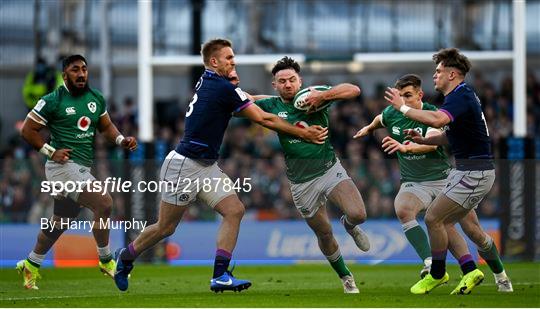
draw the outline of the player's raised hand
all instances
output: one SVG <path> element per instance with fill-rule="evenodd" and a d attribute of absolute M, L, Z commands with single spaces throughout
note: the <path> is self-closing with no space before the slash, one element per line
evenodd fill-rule
<path fill-rule="evenodd" d="M 53 154 L 51 157 L 52 160 L 57 163 L 64 164 L 68 161 L 70 157 L 70 152 L 73 150 L 71 149 L 57 149 Z"/>
<path fill-rule="evenodd" d="M 302 107 L 308 106 L 307 112 L 308 114 L 314 112 L 315 112 L 316 108 L 325 101 L 323 95 L 323 91 L 316 90 L 315 88 L 311 87 L 310 86 L 310 90 L 309 94 L 304 101 L 302 105 Z"/>
<path fill-rule="evenodd" d="M 402 98 L 399 93 L 399 90 L 395 88 L 390 87 L 389 86 L 385 92 L 385 96 L 384 97 L 387 102 L 391 103 L 393 107 L 397 110 L 400 110 L 401 106 L 405 104 Z"/>
<path fill-rule="evenodd" d="M 418 144 L 424 144 L 424 142 L 425 138 L 417 131 L 413 129 L 407 129 L 403 131 L 406 135 L 406 137 L 410 139 L 414 142 Z"/>
<path fill-rule="evenodd" d="M 353 137 L 354 139 L 362 137 L 367 136 L 370 132 L 369 126 L 365 126 L 359 130 Z"/>
<path fill-rule="evenodd" d="M 397 141 L 391 137 L 389 136 L 385 136 L 382 141 L 382 145 L 383 151 L 387 153 L 388 154 L 392 154 L 398 151 L 402 153 L 406 153 L 406 149 L 405 145 L 402 144 Z"/>
<path fill-rule="evenodd" d="M 122 147 L 131 151 L 133 151 L 137 149 L 137 142 L 135 138 L 135 137 L 128 136 L 122 141 L 121 145 Z"/>
<path fill-rule="evenodd" d="M 309 142 L 317 144 L 324 144 L 328 136 L 328 128 L 324 128 L 321 126 L 317 125 L 313 125 L 306 128 L 305 127 L 306 133 L 304 139 Z"/>

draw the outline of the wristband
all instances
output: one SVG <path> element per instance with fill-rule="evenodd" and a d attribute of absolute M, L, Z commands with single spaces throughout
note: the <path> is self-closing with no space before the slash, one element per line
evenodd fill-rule
<path fill-rule="evenodd" d="M 46 143 L 45 143 L 39 151 L 41 153 L 45 155 L 50 159 L 52 158 L 52 156 L 56 150 L 55 148 Z"/>
<path fill-rule="evenodd" d="M 408 106 L 404 104 L 402 105 L 401 106 L 399 110 L 401 112 L 405 115 L 405 114 L 412 108 Z"/>
<path fill-rule="evenodd" d="M 115 142 L 117 145 L 121 145 L 121 144 L 125 138 L 124 136 L 120 134 L 120 135 L 117 136 Z"/>

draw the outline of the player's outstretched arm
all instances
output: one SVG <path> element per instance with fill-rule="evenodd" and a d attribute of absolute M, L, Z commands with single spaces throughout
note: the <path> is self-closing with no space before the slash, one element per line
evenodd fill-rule
<path fill-rule="evenodd" d="M 390 103 L 395 109 L 400 111 L 407 117 L 411 119 L 425 124 L 430 126 L 434 128 L 440 128 L 450 123 L 452 121 L 447 114 L 441 111 L 434 111 L 415 109 L 406 106 L 403 100 L 399 94 L 399 91 L 395 88 L 388 87 L 385 93 L 385 97 L 386 101 Z"/>
<path fill-rule="evenodd" d="M 47 157 L 55 162 L 63 164 L 69 160 L 71 149 L 56 149 L 44 141 L 40 133 L 39 132 L 46 126 L 42 122 L 38 116 L 31 111 L 28 114 L 24 122 L 21 130 L 21 134 L 22 138 L 26 141 L 33 147 L 41 153 L 47 156 Z"/>
<path fill-rule="evenodd" d="M 305 128 L 295 126 L 283 120 L 276 115 L 270 113 L 264 112 L 261 108 L 254 104 L 253 103 L 237 114 L 240 116 L 245 117 L 256 123 L 273 130 L 282 133 L 284 133 L 299 137 L 309 142 L 317 144 L 323 144 L 328 136 L 328 129 L 320 126 L 312 126 Z"/>
<path fill-rule="evenodd" d="M 381 128 L 383 128 L 382 121 L 382 114 L 378 114 L 369 125 L 365 126 L 356 133 L 353 137 L 354 139 L 366 136 L 375 130 Z"/>
<path fill-rule="evenodd" d="M 105 136 L 107 140 L 121 146 L 126 149 L 133 151 L 137 148 L 137 142 L 135 138 L 130 136 L 131 137 L 124 137 L 112 122 L 108 113 L 106 113 L 99 118 L 98 127 L 99 131 Z"/>
<path fill-rule="evenodd" d="M 356 97 L 360 95 L 361 91 L 359 87 L 355 85 L 348 83 L 343 83 L 335 86 L 328 90 L 322 91 L 317 90 L 313 88 L 310 88 L 310 93 L 304 102 L 304 106 L 310 106 L 307 112 L 311 112 L 315 110 L 319 105 L 326 101 L 342 100 L 351 99 Z"/>

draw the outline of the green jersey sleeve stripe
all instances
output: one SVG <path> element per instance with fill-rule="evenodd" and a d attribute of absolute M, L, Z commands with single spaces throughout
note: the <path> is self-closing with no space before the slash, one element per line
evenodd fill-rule
<path fill-rule="evenodd" d="M 387 127 L 385 123 L 384 122 L 384 113 L 381 113 L 380 116 L 380 121 L 382 126 L 386 128 Z"/>
<path fill-rule="evenodd" d="M 34 109 L 31 111 L 38 116 L 42 121 L 46 123 L 48 122 L 46 118 L 45 120 L 45 117 L 40 114 Z M 34 118 L 33 120 L 35 120 Z"/>
<path fill-rule="evenodd" d="M 99 117 L 101 117 L 107 114 L 108 113 L 106 109 Z"/>
<path fill-rule="evenodd" d="M 29 113 L 28 113 L 27 117 L 40 124 L 45 126 L 46 124 L 41 118 L 34 116 L 32 112 L 31 112 Z"/>

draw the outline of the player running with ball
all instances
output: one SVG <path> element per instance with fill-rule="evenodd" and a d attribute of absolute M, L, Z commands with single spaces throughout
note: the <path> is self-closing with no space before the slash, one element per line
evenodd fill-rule
<path fill-rule="evenodd" d="M 370 247 L 367 235 L 357 226 L 366 220 L 366 213 L 364 203 L 358 190 L 337 158 L 328 139 L 323 145 L 309 144 L 294 137 L 278 133 L 279 140 L 285 154 L 287 173 L 295 206 L 317 236 L 319 247 L 333 268 L 341 279 L 345 293 L 359 293 L 352 274 L 345 264 L 337 242 L 333 235 L 332 229 L 326 208 L 326 201 L 329 200 L 340 207 L 344 214 L 341 218 L 342 223 L 347 231 L 353 238 L 357 246 L 363 251 L 368 251 Z M 327 127 L 329 123 L 328 102 L 355 98 L 360 94 L 360 90 L 357 86 L 350 84 L 340 84 L 334 87 L 317 87 L 320 91 L 312 88 L 304 103 L 304 108 L 310 110 L 300 110 L 294 106 L 295 96 L 299 93 L 302 83 L 299 63 L 288 57 L 284 57 L 272 68 L 273 80 L 272 85 L 280 96 L 268 97 L 255 101 L 265 111 L 278 115 L 287 121 L 298 126 L 317 125 Z"/>

